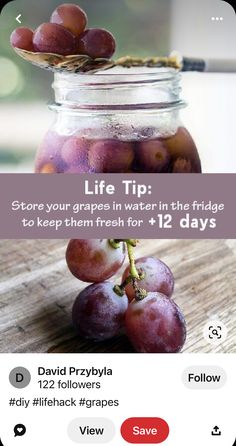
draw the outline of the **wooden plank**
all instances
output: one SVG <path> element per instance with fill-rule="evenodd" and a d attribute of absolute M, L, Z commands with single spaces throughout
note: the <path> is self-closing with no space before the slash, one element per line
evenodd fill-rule
<path fill-rule="evenodd" d="M 132 352 L 132 348 L 125 336 L 110 340 L 103 343 L 96 343 L 85 341 L 77 337 L 71 322 L 71 309 L 74 299 L 85 284 L 73 277 L 67 269 L 64 256 L 67 240 L 1 240 L 0 245 L 0 352 Z M 236 240 L 141 240 L 137 252 L 137 256 L 150 255 L 157 256 L 169 265 L 174 274 L 176 282 L 174 298 L 183 311 L 187 322 L 188 332 L 187 341 L 183 351 L 188 353 L 195 352 L 203 353 L 208 352 L 236 352 L 235 342 L 236 286 L 235 276 L 236 270 Z M 216 314 L 226 325 L 228 329 L 228 337 L 219 347 L 213 347 L 204 340 L 202 332 L 207 319 Z"/>

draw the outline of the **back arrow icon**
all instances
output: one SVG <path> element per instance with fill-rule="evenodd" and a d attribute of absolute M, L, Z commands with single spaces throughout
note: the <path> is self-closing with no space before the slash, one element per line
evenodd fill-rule
<path fill-rule="evenodd" d="M 16 21 L 21 24 L 22 23 L 20 19 L 22 15 L 23 14 L 19 14 L 16 18 Z"/>

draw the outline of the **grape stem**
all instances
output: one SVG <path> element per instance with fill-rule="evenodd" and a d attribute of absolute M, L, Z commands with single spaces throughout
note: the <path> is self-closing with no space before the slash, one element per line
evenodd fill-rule
<path fill-rule="evenodd" d="M 133 283 L 133 280 L 137 281 L 135 280 L 137 279 L 132 279 L 134 278 L 130 275 L 128 275 L 123 282 L 119 285 L 115 285 L 113 289 L 114 292 L 120 296 L 123 296 L 125 293 L 125 288 L 129 283 Z M 145 274 L 140 267 L 139 271 L 138 269 L 139 279 L 137 280 L 141 280 L 144 279 L 145 275 Z"/>
<path fill-rule="evenodd" d="M 130 273 L 131 277 L 136 279 L 139 280 L 140 280 L 139 274 L 136 268 L 135 263 L 134 250 L 133 248 L 137 246 L 137 240 L 135 239 L 109 239 L 109 242 L 111 246 L 115 249 L 119 248 L 121 242 L 125 242 L 127 247 L 128 256 L 130 265 Z"/>
<path fill-rule="evenodd" d="M 136 301 L 140 301 L 144 299 L 147 295 L 148 294 L 146 290 L 138 287 L 137 280 L 138 279 L 132 279 L 132 283 L 135 293 L 135 299 Z"/>
<path fill-rule="evenodd" d="M 123 296 L 125 293 L 125 287 L 131 282 L 132 282 L 133 279 L 131 275 L 130 275 L 119 285 L 115 285 L 113 289 L 114 292 L 120 296 Z"/>
<path fill-rule="evenodd" d="M 120 247 L 120 243 L 123 242 L 132 246 L 135 247 L 137 246 L 137 242 L 139 242 L 135 239 L 108 239 L 109 244 L 115 249 L 116 249 Z"/>
<path fill-rule="evenodd" d="M 124 288 L 122 287 L 122 283 L 121 285 L 115 285 L 113 288 L 113 290 L 118 296 L 123 297 L 125 294 Z"/>
<path fill-rule="evenodd" d="M 145 298 L 148 294 L 146 290 L 138 287 L 138 281 L 144 279 L 145 273 L 140 268 L 139 272 L 136 267 L 135 262 L 134 249 L 137 245 L 138 240 L 134 239 L 127 239 L 121 240 L 113 239 L 115 240 L 109 239 L 110 244 L 115 248 L 119 247 L 120 242 L 124 242 L 126 243 L 129 261 L 130 267 L 130 273 L 124 281 L 119 285 L 115 285 L 112 290 L 118 295 L 122 297 L 125 293 L 125 287 L 131 282 L 135 292 L 135 301 L 139 301 Z"/>
<path fill-rule="evenodd" d="M 146 290 L 138 287 L 138 280 L 139 280 L 143 279 L 145 275 L 142 271 L 142 269 L 139 273 L 135 265 L 134 248 L 137 244 L 137 240 L 129 239 L 130 240 L 126 240 L 126 242 L 128 254 L 130 266 L 130 276 L 127 278 L 131 277 L 131 281 L 135 292 L 135 301 L 139 301 L 145 298 L 148 294 Z"/>
<path fill-rule="evenodd" d="M 108 240 L 108 241 L 111 247 L 115 249 L 117 249 L 121 246 L 120 245 L 121 240 L 111 239 Z"/>
<path fill-rule="evenodd" d="M 135 265 L 134 249 L 133 249 L 136 245 L 137 241 L 133 240 L 125 240 L 127 247 L 128 256 L 130 265 L 130 274 L 133 279 L 135 279 L 139 280 L 139 274 Z"/>

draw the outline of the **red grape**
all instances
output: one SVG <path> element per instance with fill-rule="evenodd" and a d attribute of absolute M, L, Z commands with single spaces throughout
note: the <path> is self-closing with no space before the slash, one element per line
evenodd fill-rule
<path fill-rule="evenodd" d="M 191 168 L 191 163 L 189 159 L 187 159 L 179 157 L 174 163 L 173 166 L 172 173 L 191 173 L 192 169 Z"/>
<path fill-rule="evenodd" d="M 132 344 L 137 352 L 148 353 L 175 353 L 180 351 L 184 344 L 186 337 L 186 324 L 182 312 L 173 300 L 160 293 L 148 293 L 147 297 L 140 301 L 133 300 L 129 305 L 126 314 L 125 322 L 127 334 Z"/>
<path fill-rule="evenodd" d="M 69 269 L 74 276 L 83 281 L 88 282 L 101 282 L 110 278 L 117 272 L 124 262 L 125 256 L 125 247 L 124 243 L 121 243 L 119 248 L 116 249 L 112 247 L 107 239 L 71 239 L 68 245 L 66 253 L 66 259 Z"/>
<path fill-rule="evenodd" d="M 114 38 L 112 34 L 104 29 L 100 29 L 92 28 L 86 30 L 79 36 L 77 49 L 78 54 L 82 54 L 90 56 L 92 58 L 111 58 L 115 51 L 116 47 L 116 43 Z"/>
<path fill-rule="evenodd" d="M 35 51 L 47 53 L 52 53 L 64 55 L 71 55 L 76 53 L 76 45 L 77 39 L 72 33 L 62 26 L 55 23 L 42 23 L 35 31 L 33 37 L 33 43 Z"/>
<path fill-rule="evenodd" d="M 16 29 L 12 32 L 12 33 L 10 37 L 10 42 L 12 46 L 18 48 L 29 51 L 34 51 L 33 42 L 33 31 L 30 29 L 25 27 L 21 27 Z"/>
<path fill-rule="evenodd" d="M 65 167 L 65 163 L 63 161 L 60 156 L 60 151 L 63 145 L 67 139 L 65 135 L 61 135 L 54 131 L 49 131 L 45 136 L 40 146 L 36 156 L 35 165 L 35 169 L 36 173 L 41 172 L 45 165 L 53 164 L 56 172 L 60 173 L 64 171 Z"/>
<path fill-rule="evenodd" d="M 125 142 L 116 140 L 101 140 L 91 145 L 89 152 L 89 163 L 91 167 L 95 172 L 100 173 L 123 173 L 127 172 L 130 168 L 134 158 L 134 154 L 132 146 L 129 142 Z"/>
<path fill-rule="evenodd" d="M 144 171 L 150 173 L 154 172 L 158 173 L 162 171 L 167 172 L 170 161 L 170 156 L 167 149 L 164 144 L 162 140 L 154 139 L 156 140 L 151 140 L 144 142 L 139 143 L 139 146 L 137 150 L 137 155 L 139 159 L 139 163 L 140 163 Z"/>
<path fill-rule="evenodd" d="M 143 257 L 136 260 L 135 263 L 137 269 L 142 271 L 145 275 L 144 279 L 138 281 L 138 287 L 144 289 L 149 292 L 157 292 L 162 293 L 169 297 L 172 295 L 174 287 L 174 278 L 172 273 L 168 266 L 165 263 L 158 259 L 153 257 Z M 125 288 L 126 293 L 129 300 L 132 301 L 135 296 L 135 292 L 131 283 L 129 283 Z M 123 281 L 129 276 L 130 272 L 130 268 L 128 265 L 123 274 L 122 281 Z"/>
<path fill-rule="evenodd" d="M 57 173 L 56 167 L 55 167 L 53 163 L 46 163 L 48 164 L 44 164 L 40 169 L 40 172 L 38 173 Z"/>
<path fill-rule="evenodd" d="M 125 314 L 128 306 L 128 300 L 125 295 L 121 297 L 116 294 L 113 290 L 113 284 L 109 282 L 101 282 L 103 283 L 93 284 L 87 287 L 79 294 L 74 303 L 72 311 L 72 320 L 79 334 L 85 338 L 97 341 L 108 339 L 119 334 L 124 325 Z"/>
<path fill-rule="evenodd" d="M 54 11 L 51 16 L 50 21 L 51 23 L 55 23 L 63 26 L 76 36 L 79 36 L 84 30 L 87 24 L 87 15 L 77 4 L 63 4 L 58 6 Z"/>
<path fill-rule="evenodd" d="M 88 166 L 87 166 L 83 164 L 79 165 L 74 165 L 65 169 L 64 172 L 65 173 L 77 173 L 81 174 L 86 173 L 91 173 L 91 172 Z"/>
<path fill-rule="evenodd" d="M 64 161 L 72 168 L 72 167 L 83 166 L 88 166 L 88 144 L 85 138 L 79 138 L 74 136 L 68 139 L 63 146 L 61 152 L 61 156 Z"/>
<path fill-rule="evenodd" d="M 165 139 L 165 145 L 167 146 L 170 156 L 172 160 L 176 160 L 173 167 L 173 173 L 201 173 L 201 162 L 197 150 L 196 146 L 193 139 L 187 129 L 183 127 L 179 127 L 175 135 Z"/>

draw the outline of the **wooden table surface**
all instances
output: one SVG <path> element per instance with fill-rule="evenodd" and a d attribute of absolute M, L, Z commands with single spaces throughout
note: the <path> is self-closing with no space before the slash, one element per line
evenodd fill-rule
<path fill-rule="evenodd" d="M 71 306 L 80 289 L 86 285 L 74 278 L 67 268 L 64 257 L 67 241 L 63 240 L 1 240 L 0 245 L 0 352 L 73 352 L 133 352 L 132 348 L 125 336 L 100 343 L 89 342 L 77 337 L 71 322 Z M 183 311 L 187 322 L 187 340 L 182 352 L 236 352 L 236 325 L 236 240 L 141 240 L 137 252 L 138 256 L 145 255 L 154 255 L 165 261 L 172 270 L 175 277 L 175 287 L 174 298 Z M 207 343 L 202 334 L 203 328 L 208 318 L 215 315 L 224 322 L 228 329 L 227 339 L 219 346 L 213 347 Z"/>

